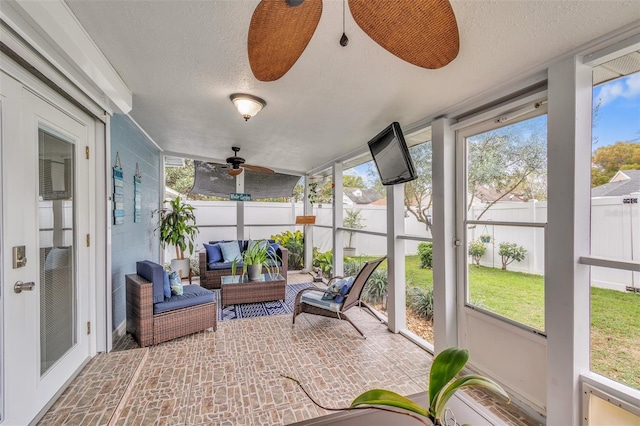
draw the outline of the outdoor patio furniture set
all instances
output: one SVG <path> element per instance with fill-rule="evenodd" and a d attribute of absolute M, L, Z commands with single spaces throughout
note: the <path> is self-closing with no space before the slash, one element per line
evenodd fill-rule
<path fill-rule="evenodd" d="M 217 302 L 215 292 L 198 285 L 183 285 L 183 295 L 171 294 L 167 274 L 162 265 L 149 261 L 141 261 L 136 264 L 136 274 L 126 275 L 127 330 L 141 347 L 146 347 L 211 328 L 215 331 L 217 327 Z M 386 257 L 365 262 L 355 278 L 333 277 L 326 288 L 313 287 L 302 290 L 296 296 L 294 309 L 292 327 L 297 316 L 302 312 L 346 320 L 365 338 L 361 330 L 345 315 L 345 311 L 355 306 L 365 307 L 375 316 L 370 307 L 361 301 L 361 294 L 369 277 Z M 222 305 L 249 303 L 285 299 L 286 278 L 279 273 L 261 274 L 259 281 L 249 281 L 246 275 L 220 275 Z"/>
<path fill-rule="evenodd" d="M 220 243 L 227 243 L 230 241 L 210 241 L 199 253 L 200 281 L 200 285 L 209 289 L 220 289 L 222 285 L 221 277 L 232 275 L 232 263 L 229 259 L 225 260 L 220 247 Z M 274 246 L 279 272 L 281 276 L 286 277 L 286 273 L 288 269 L 288 250 L 272 240 L 267 241 Z M 248 248 L 250 240 L 234 240 L 238 244 L 241 255 Z M 244 265 L 241 261 L 236 263 L 237 268 L 236 275 L 243 275 L 244 269 Z M 263 267 L 262 273 L 266 275 L 269 271 Z"/>

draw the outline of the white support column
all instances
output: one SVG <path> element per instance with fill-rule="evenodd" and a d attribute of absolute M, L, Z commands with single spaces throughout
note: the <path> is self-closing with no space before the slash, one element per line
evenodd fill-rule
<path fill-rule="evenodd" d="M 404 184 L 387 186 L 387 238 L 388 292 L 387 306 L 388 316 L 388 327 L 390 331 L 397 333 L 401 330 L 406 328 L 406 303 L 405 246 L 404 241 L 397 238 L 398 234 L 404 233 Z"/>
<path fill-rule="evenodd" d="M 338 231 L 337 227 L 343 227 L 343 176 L 342 178 L 343 170 L 342 163 L 334 163 L 333 168 L 333 245 L 334 260 L 333 273 L 334 276 L 342 276 L 344 272 L 343 257 L 343 231 Z"/>
<path fill-rule="evenodd" d="M 590 300 L 589 266 L 579 264 L 579 257 L 588 255 L 590 250 L 590 187 L 591 153 L 592 68 L 582 64 L 578 58 L 571 58 L 550 66 L 548 77 L 548 221 L 546 236 L 545 274 L 545 319 L 547 335 L 547 424 L 581 424 L 579 374 L 589 370 Z"/>
<path fill-rule="evenodd" d="M 458 345 L 458 320 L 456 257 L 456 248 L 454 244 L 456 233 L 456 165 L 455 132 L 450 128 L 452 120 L 443 118 L 435 120 L 432 124 L 432 140 L 433 222 L 432 230 L 433 242 L 434 319 L 434 346 L 436 354 L 449 347 Z"/>
<path fill-rule="evenodd" d="M 238 201 L 236 205 L 236 215 L 237 233 L 236 240 L 245 240 L 245 220 L 244 201 Z M 244 193 L 244 172 L 236 176 L 236 193 Z"/>
<path fill-rule="evenodd" d="M 313 258 L 313 226 L 309 225 L 304 225 L 304 270 L 312 272 L 313 268 L 312 264 Z M 311 175 L 305 175 L 304 196 L 303 194 L 304 211 L 304 215 L 314 215 L 313 206 L 310 201 L 308 196 L 309 194 L 309 184 L 311 180 Z"/>

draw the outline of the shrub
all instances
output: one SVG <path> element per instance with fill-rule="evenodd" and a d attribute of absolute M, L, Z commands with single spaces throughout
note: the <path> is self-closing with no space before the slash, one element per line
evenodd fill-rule
<path fill-rule="evenodd" d="M 313 266 L 321 269 L 323 274 L 326 278 L 330 278 L 332 274 L 333 268 L 333 252 L 329 251 L 321 253 L 314 246 L 314 251 Z"/>
<path fill-rule="evenodd" d="M 376 270 L 370 276 L 363 290 L 363 298 L 365 302 L 369 302 L 379 304 L 383 302 L 384 297 L 387 293 L 387 288 L 388 282 L 387 275 L 387 271 L 381 270 Z"/>
<path fill-rule="evenodd" d="M 475 264 L 478 266 L 480 265 L 480 258 L 484 255 L 486 251 L 486 247 L 484 243 L 480 240 L 475 240 L 471 242 L 470 241 L 468 249 L 468 253 L 472 258 Z"/>
<path fill-rule="evenodd" d="M 362 266 L 362 262 L 348 258 L 349 260 L 344 263 L 344 276 L 348 277 L 351 276 L 356 276 Z"/>
<path fill-rule="evenodd" d="M 294 232 L 288 231 L 276 235 L 272 235 L 270 238 L 277 242 L 288 250 L 288 270 L 300 270 L 304 268 L 304 234 L 298 230 Z"/>
<path fill-rule="evenodd" d="M 409 307 L 417 314 L 425 317 L 427 321 L 432 321 L 434 312 L 433 288 L 424 289 L 417 287 L 412 287 L 409 293 Z"/>
<path fill-rule="evenodd" d="M 428 242 L 423 242 L 418 245 L 418 253 L 421 261 L 420 268 L 432 268 L 432 264 L 433 248 L 432 243 Z"/>
<path fill-rule="evenodd" d="M 520 262 L 525 258 L 526 250 L 521 246 L 519 246 L 515 243 L 500 243 L 499 248 L 499 254 L 502 260 L 502 270 L 506 270 L 508 265 L 515 261 Z"/>

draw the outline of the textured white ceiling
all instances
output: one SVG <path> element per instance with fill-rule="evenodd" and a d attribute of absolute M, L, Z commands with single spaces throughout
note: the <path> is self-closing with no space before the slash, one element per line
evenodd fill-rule
<path fill-rule="evenodd" d="M 257 1 L 137 1 L 67 0 L 67 4 L 134 94 L 132 116 L 165 151 L 217 160 L 231 156 L 231 146 L 240 146 L 247 163 L 283 170 L 303 172 L 358 148 L 394 120 L 405 126 L 464 102 L 592 40 L 640 19 L 639 1 L 483 0 L 451 1 L 460 31 L 460 54 L 452 63 L 438 70 L 426 70 L 404 62 L 378 46 L 347 16 L 346 31 L 351 43 L 344 49 L 338 42 L 342 33 L 342 1 L 326 0 L 319 25 L 305 52 L 287 74 L 275 82 L 259 82 L 253 77 L 248 63 L 246 43 L 249 23 Z M 228 98 L 234 92 L 246 92 L 267 100 L 266 108 L 246 123 Z"/>

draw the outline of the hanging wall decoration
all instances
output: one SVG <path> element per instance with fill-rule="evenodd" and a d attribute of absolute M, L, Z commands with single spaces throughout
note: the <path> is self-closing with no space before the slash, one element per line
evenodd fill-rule
<path fill-rule="evenodd" d="M 123 173 L 118 152 L 117 151 L 115 164 L 113 168 L 113 184 L 114 188 L 113 195 L 113 213 L 114 225 L 119 225 L 124 223 L 124 186 Z"/>
<path fill-rule="evenodd" d="M 141 222 L 141 208 L 142 204 L 141 199 L 141 175 L 140 175 L 138 163 L 136 163 L 136 171 L 134 177 L 134 222 Z"/>

